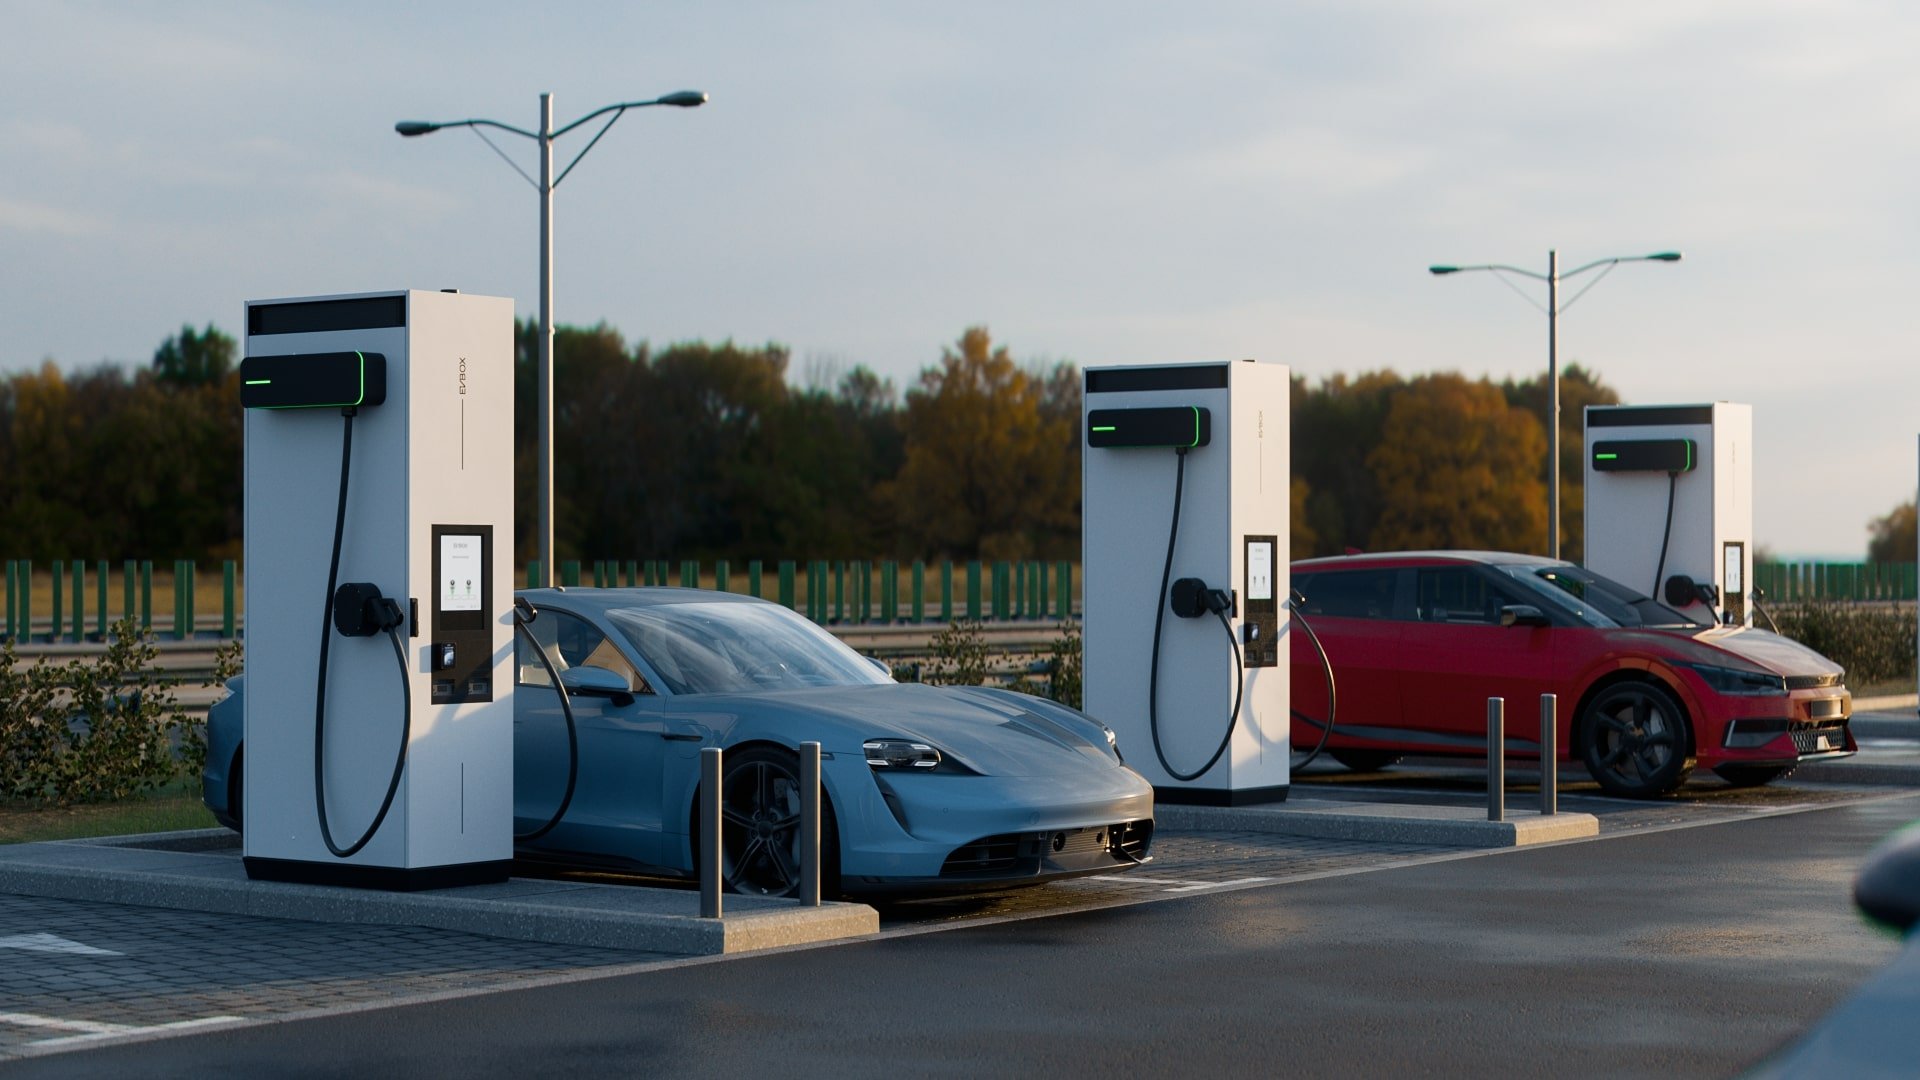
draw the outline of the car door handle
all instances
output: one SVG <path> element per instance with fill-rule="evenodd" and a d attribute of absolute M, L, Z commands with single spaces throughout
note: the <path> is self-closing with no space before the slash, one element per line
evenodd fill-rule
<path fill-rule="evenodd" d="M 697 742 L 702 740 L 703 736 L 698 733 L 668 731 L 663 733 L 663 738 L 672 741 L 693 741 Z"/>

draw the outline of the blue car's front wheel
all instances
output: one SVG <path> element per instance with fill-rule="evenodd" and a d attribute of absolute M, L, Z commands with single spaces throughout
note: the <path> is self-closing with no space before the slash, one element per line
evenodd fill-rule
<path fill-rule="evenodd" d="M 763 746 L 728 752 L 722 774 L 722 881 L 731 892 L 780 897 L 799 896 L 801 800 L 798 760 L 784 749 Z M 823 795 L 821 813 L 821 872 L 823 893 L 837 892 L 837 829 L 832 812 Z"/>

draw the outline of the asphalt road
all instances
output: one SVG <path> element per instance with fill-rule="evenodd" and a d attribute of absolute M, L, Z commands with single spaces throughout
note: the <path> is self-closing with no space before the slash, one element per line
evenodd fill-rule
<path fill-rule="evenodd" d="M 1104 1075 L 1734 1075 L 1792 1039 L 1895 955 L 1899 943 L 1860 923 L 1847 900 L 1852 874 L 1873 843 L 1920 813 L 1920 797 L 1905 798 L 1445 861 L 1129 907 L 933 932 L 907 932 L 864 943 L 704 962 L 630 975 L 70 1053 L 0 1065 L 4 1076 L 413 1075 Z"/>

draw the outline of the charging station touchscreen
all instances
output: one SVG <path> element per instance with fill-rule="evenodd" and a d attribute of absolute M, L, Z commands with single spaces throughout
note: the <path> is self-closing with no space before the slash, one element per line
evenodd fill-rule
<path fill-rule="evenodd" d="M 440 539 L 439 607 L 442 612 L 469 612 L 482 610 L 482 598 L 484 575 L 484 562 L 482 558 L 482 537 L 476 534 L 441 534 Z"/>

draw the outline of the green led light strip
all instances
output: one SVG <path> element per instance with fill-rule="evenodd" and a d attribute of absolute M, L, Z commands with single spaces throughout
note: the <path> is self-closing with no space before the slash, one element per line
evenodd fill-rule
<path fill-rule="evenodd" d="M 1595 455 L 1596 460 L 1616 460 L 1619 456 L 1615 453 L 1601 453 Z"/>
<path fill-rule="evenodd" d="M 246 380 L 244 385 L 271 385 L 271 379 L 254 379 L 252 380 Z"/>
<path fill-rule="evenodd" d="M 1091 430 L 1097 432 L 1112 432 L 1117 430 L 1115 425 L 1094 425 Z"/>

